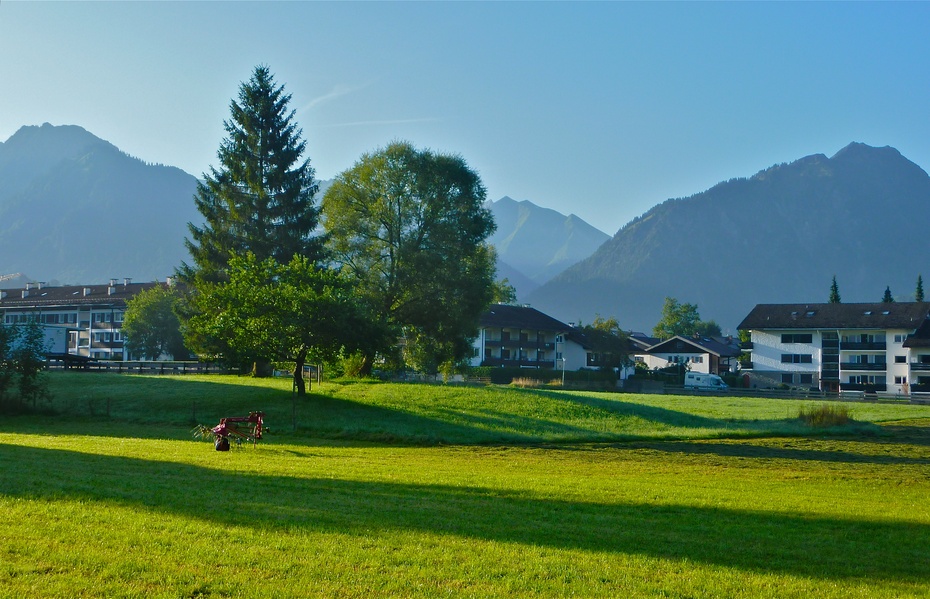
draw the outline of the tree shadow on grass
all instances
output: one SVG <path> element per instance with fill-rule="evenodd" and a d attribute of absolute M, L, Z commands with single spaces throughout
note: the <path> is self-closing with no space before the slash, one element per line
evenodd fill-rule
<path fill-rule="evenodd" d="M 174 463 L 0 444 L 0 496 L 51 501 L 65 499 L 100 503 L 99 509 L 119 505 L 206 521 L 213 525 L 312 531 L 367 535 L 374 531 L 412 531 L 535 546 L 640 555 L 748 570 L 809 577 L 815 580 L 866 579 L 921 583 L 930 580 L 930 561 L 926 560 L 926 549 L 930 544 L 930 525 L 851 518 L 845 519 L 693 506 L 563 501 L 488 488 L 258 475 Z"/>
<path fill-rule="evenodd" d="M 917 457 L 891 454 L 879 454 L 831 449 L 820 449 L 800 447 L 780 447 L 769 444 L 755 444 L 747 439 L 739 442 L 723 443 L 711 441 L 673 441 L 660 443 L 638 442 L 631 445 L 636 448 L 646 448 L 661 452 L 692 455 L 715 455 L 723 457 L 736 457 L 760 460 L 773 459 L 844 463 L 918 465 L 930 465 L 930 456 Z M 859 438 L 844 444 L 854 446 L 862 442 Z"/>

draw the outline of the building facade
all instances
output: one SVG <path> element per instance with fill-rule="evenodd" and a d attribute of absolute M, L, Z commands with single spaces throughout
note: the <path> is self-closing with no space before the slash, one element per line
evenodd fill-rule
<path fill-rule="evenodd" d="M 586 343 L 584 335 L 576 328 L 551 317 L 531 307 L 505 304 L 497 304 L 490 307 L 481 317 L 478 334 L 473 345 L 472 366 L 489 366 L 568 370 L 599 367 L 598 354 Z"/>
<path fill-rule="evenodd" d="M 906 395 L 913 391 L 930 391 L 930 303 L 924 302 L 893 302 L 873 304 L 758 304 L 739 326 L 740 330 L 750 331 L 751 370 L 753 378 L 791 386 L 818 388 L 825 391 L 872 391 Z"/>
<path fill-rule="evenodd" d="M 107 285 L 69 286 L 58 286 L 50 287 L 40 283 L 27 283 L 23 289 L 0 289 L 0 325 L 13 325 L 34 321 L 42 326 L 50 343 L 50 353 L 77 356 L 100 360 L 129 360 L 126 350 L 122 327 L 127 301 L 143 290 L 151 288 L 161 283 L 132 283 L 128 278 L 119 282 L 112 278 Z"/>

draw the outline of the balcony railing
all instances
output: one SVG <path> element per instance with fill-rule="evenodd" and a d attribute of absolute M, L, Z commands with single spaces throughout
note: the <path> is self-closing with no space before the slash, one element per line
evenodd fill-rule
<path fill-rule="evenodd" d="M 863 384 L 841 383 L 839 388 L 843 391 L 848 391 L 883 392 L 887 390 L 887 384 Z"/>
<path fill-rule="evenodd" d="M 912 362 L 910 364 L 910 369 L 913 371 L 930 371 L 930 363 Z"/>
<path fill-rule="evenodd" d="M 841 363 L 841 369 L 844 371 L 883 371 L 887 370 L 887 363 Z"/>
<path fill-rule="evenodd" d="M 482 362 L 481 366 L 504 367 L 544 368 L 549 369 L 555 369 L 555 360 L 508 359 L 492 358 L 485 358 Z"/>
<path fill-rule="evenodd" d="M 887 342 L 851 342 L 843 341 L 840 346 L 840 350 L 862 350 L 883 351 L 887 349 Z"/>

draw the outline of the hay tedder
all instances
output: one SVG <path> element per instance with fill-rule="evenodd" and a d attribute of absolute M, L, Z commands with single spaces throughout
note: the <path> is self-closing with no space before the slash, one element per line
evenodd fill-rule
<path fill-rule="evenodd" d="M 219 424 L 212 428 L 201 425 L 194 429 L 195 436 L 200 437 L 213 436 L 214 444 L 216 451 L 230 451 L 230 437 L 232 437 L 238 445 L 245 441 L 251 441 L 254 445 L 257 441 L 262 439 L 263 429 L 263 412 L 252 412 L 246 417 L 232 417 L 222 418 Z"/>

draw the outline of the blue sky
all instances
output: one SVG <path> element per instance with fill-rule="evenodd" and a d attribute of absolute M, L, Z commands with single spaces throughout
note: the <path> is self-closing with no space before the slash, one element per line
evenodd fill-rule
<path fill-rule="evenodd" d="M 267 64 L 291 95 L 318 178 L 332 178 L 364 154 L 399 138 L 434 150 L 461 154 L 482 177 L 491 200 L 506 195 L 579 216 L 609 234 L 666 198 L 692 195 L 728 178 L 751 175 L 768 166 L 816 153 L 833 154 L 851 141 L 893 146 L 927 171 L 930 163 L 930 2 L 860 3 L 408 2 L 0 2 L 0 140 L 5 140 L 23 125 L 77 124 L 145 161 L 175 165 L 199 177 L 215 161 L 230 101 L 256 64 Z"/>

